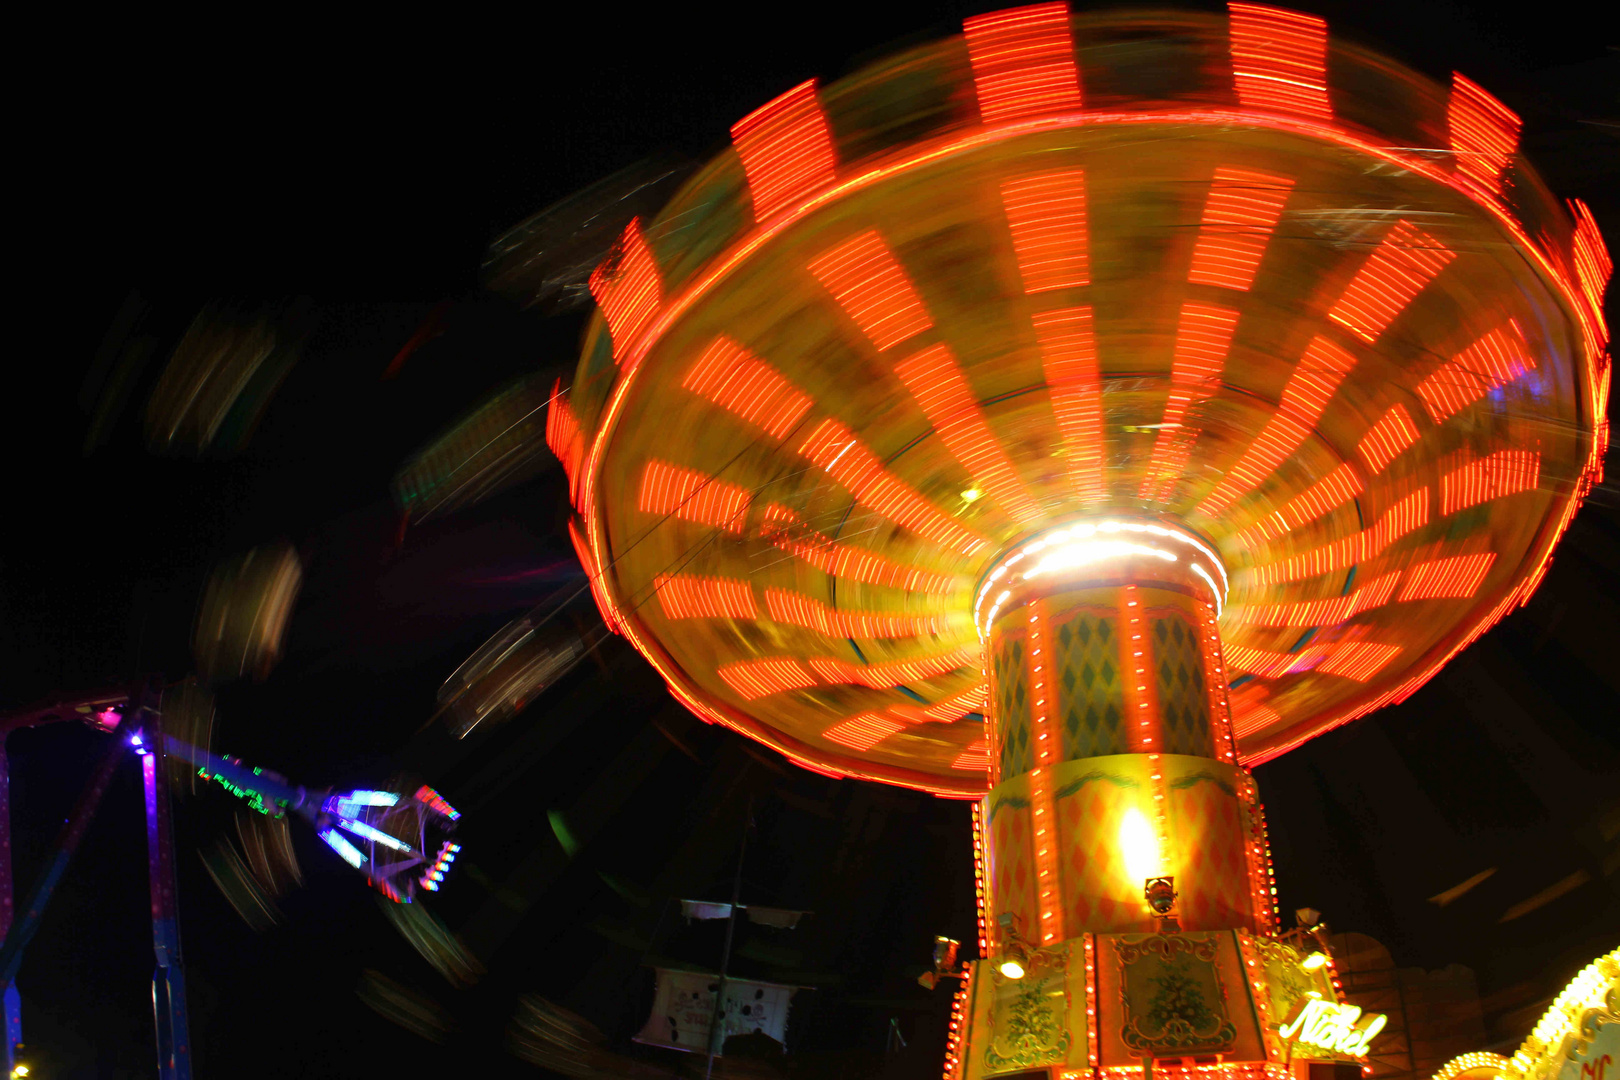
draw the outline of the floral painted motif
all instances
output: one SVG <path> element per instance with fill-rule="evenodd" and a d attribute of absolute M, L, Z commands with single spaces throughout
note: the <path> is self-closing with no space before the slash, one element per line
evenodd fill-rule
<path fill-rule="evenodd" d="M 1114 940 L 1113 944 L 1120 964 L 1124 1021 L 1121 1038 L 1131 1050 L 1162 1057 L 1192 1053 L 1230 1053 L 1237 1035 L 1236 1025 L 1229 1018 L 1225 991 L 1216 968 L 1217 945 L 1212 936 L 1169 934 L 1133 941 Z"/>

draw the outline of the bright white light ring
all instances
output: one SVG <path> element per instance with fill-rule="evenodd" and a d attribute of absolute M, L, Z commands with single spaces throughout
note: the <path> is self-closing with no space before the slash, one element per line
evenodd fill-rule
<path fill-rule="evenodd" d="M 1194 559 L 1189 558 L 1188 566 L 1209 584 L 1215 597 L 1217 618 L 1221 615 L 1230 585 L 1224 566 L 1213 550 L 1196 538 L 1180 530 L 1148 522 L 1109 519 L 1060 527 L 1037 537 L 998 563 L 981 584 L 974 606 L 975 626 L 982 640 L 988 638 L 988 630 L 1012 591 L 1005 588 L 992 605 L 988 616 L 981 625 L 979 617 L 991 588 L 1017 564 L 1055 544 L 1077 544 L 1091 540 L 1099 533 L 1144 533 L 1190 546 L 1209 560 L 1221 580 L 1219 586 L 1210 573 Z M 1150 546 L 1118 541 L 1094 540 L 1095 547 L 1109 546 L 1109 550 L 1083 561 L 1069 561 L 1065 565 L 1048 568 L 1046 564 L 1058 554 L 1048 556 L 1017 577 L 1020 582 L 1057 569 L 1072 569 L 1111 558 L 1144 555 L 1179 562 L 1175 555 Z"/>

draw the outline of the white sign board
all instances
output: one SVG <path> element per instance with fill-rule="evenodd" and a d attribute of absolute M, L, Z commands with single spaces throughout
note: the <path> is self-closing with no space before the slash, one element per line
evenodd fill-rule
<path fill-rule="evenodd" d="M 636 1042 L 701 1053 L 707 1053 L 718 976 L 695 972 L 658 968 L 654 1006 L 643 1029 L 633 1038 Z M 760 1032 L 785 1045 L 786 1022 L 795 986 L 727 978 L 722 1027 L 725 1037 Z"/>

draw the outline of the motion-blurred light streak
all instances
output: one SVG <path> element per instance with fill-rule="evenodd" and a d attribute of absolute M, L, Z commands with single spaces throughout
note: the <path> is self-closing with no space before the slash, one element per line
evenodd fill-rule
<path fill-rule="evenodd" d="M 459 988 L 473 985 L 484 972 L 483 967 L 456 935 L 450 932 L 424 903 L 403 904 L 392 903 L 379 896 L 378 903 L 390 923 L 422 957 L 452 985 Z"/>
<path fill-rule="evenodd" d="M 568 673 L 606 637 L 607 629 L 594 619 L 586 630 L 556 614 L 544 615 L 545 610 L 556 611 L 556 605 L 548 601 L 528 614 L 512 621 L 490 638 L 442 684 L 437 697 L 451 734 L 462 739 L 480 725 L 491 726 L 515 715 L 544 690 Z"/>
<path fill-rule="evenodd" d="M 436 1002 L 371 969 L 366 969 L 362 972 L 356 992 L 361 1001 L 379 1015 L 402 1028 L 434 1043 L 445 1043 L 457 1027 L 451 1015 Z"/>
<path fill-rule="evenodd" d="M 591 302 L 589 279 L 594 268 L 601 263 L 632 217 L 648 218 L 662 206 L 676 183 L 690 171 L 687 165 L 673 158 L 659 157 L 642 160 L 534 214 L 495 240 L 486 252 L 481 272 L 489 288 L 514 302 L 549 315 L 571 310 Z"/>
<path fill-rule="evenodd" d="M 222 305 L 208 305 L 197 315 L 175 348 L 147 403 L 144 422 L 148 444 L 155 452 L 200 455 L 211 452 L 227 455 L 244 447 L 276 391 L 296 361 L 303 345 L 297 326 L 302 305 L 291 306 L 287 312 L 249 311 Z"/>
<path fill-rule="evenodd" d="M 535 477 L 552 465 L 547 449 L 549 395 L 542 376 L 529 376 L 497 392 L 408 460 L 393 480 L 394 497 L 410 521 L 417 523 L 462 510 Z"/>
<path fill-rule="evenodd" d="M 244 555 L 221 562 L 210 576 L 199 608 L 192 646 L 199 673 L 209 683 L 215 684 L 246 675 L 262 681 L 281 657 L 283 640 L 302 581 L 302 568 L 297 554 L 290 544 L 283 543 L 256 548 Z"/>

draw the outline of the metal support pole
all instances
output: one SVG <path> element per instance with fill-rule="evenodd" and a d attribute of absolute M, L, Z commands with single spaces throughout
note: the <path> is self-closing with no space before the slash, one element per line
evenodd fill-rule
<path fill-rule="evenodd" d="M 28 897 L 21 918 L 11 926 L 0 949 L 0 985 L 10 986 L 15 978 L 27 945 L 38 929 L 44 910 L 99 804 L 114 771 L 129 747 L 128 733 L 139 726 L 134 715 L 140 710 L 133 708 L 127 711 L 115 730 L 100 762 L 58 837 L 54 851 Z"/>
<path fill-rule="evenodd" d="M 141 754 L 146 810 L 153 940 L 156 960 L 153 977 L 153 1002 L 161 1080 L 190 1080 L 191 1070 L 188 1017 L 182 953 L 177 916 L 177 889 L 167 773 L 158 748 L 163 743 L 155 724 L 147 727 L 146 747 Z"/>
<path fill-rule="evenodd" d="M 743 867 L 749 828 L 751 822 L 753 797 L 750 793 L 745 814 L 745 822 L 736 870 L 714 1008 L 711 1020 L 711 1027 L 705 1073 L 705 1080 L 711 1080 L 715 1057 L 723 1048 L 724 1005 L 727 977 L 740 901 Z"/>
<path fill-rule="evenodd" d="M 13 918 L 13 892 L 9 803 L 9 763 L 5 751 L 5 741 L 10 731 L 0 732 L 0 939 L 9 934 Z M 8 981 L 5 985 L 3 993 L 4 1027 L 4 1052 L 0 1059 L 4 1064 L 5 1076 L 10 1077 L 16 1065 L 16 1053 L 21 1041 L 20 995 L 13 983 Z"/>

